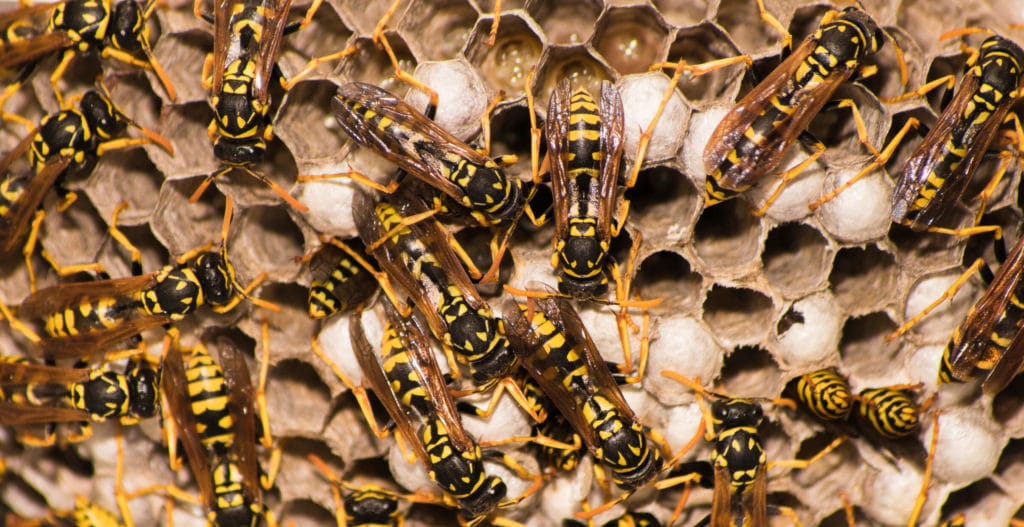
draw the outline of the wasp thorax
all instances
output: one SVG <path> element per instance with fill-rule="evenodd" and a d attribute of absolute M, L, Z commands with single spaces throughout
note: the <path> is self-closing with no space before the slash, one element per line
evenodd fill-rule
<path fill-rule="evenodd" d="M 234 283 L 235 271 L 233 265 L 219 252 L 211 251 L 202 254 L 197 257 L 193 266 L 197 278 L 207 302 L 215 306 L 226 305 L 234 295 Z"/>

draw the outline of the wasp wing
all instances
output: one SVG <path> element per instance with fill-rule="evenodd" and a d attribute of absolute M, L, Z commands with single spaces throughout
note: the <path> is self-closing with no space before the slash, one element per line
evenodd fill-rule
<path fill-rule="evenodd" d="M 991 340 L 993 331 L 997 323 L 1005 313 L 1009 302 L 1024 273 L 1024 237 L 1021 237 L 1003 263 L 981 298 L 973 306 L 958 331 L 959 342 L 950 352 L 949 362 L 950 368 L 955 377 L 959 379 L 966 379 L 972 376 L 977 362 L 986 355 L 993 344 Z"/>
<path fill-rule="evenodd" d="M 209 458 L 199 436 L 197 422 L 192 408 L 183 358 L 177 345 L 172 345 L 168 350 L 163 360 L 161 382 L 161 386 L 168 409 L 178 430 L 177 434 L 184 448 L 197 485 L 209 511 L 214 509 L 216 497 L 214 493 Z"/>
<path fill-rule="evenodd" d="M 512 301 L 508 301 L 503 308 L 503 319 L 506 325 L 507 336 L 513 349 L 524 368 L 534 379 L 556 407 L 582 438 L 592 454 L 600 447 L 601 443 L 590 423 L 584 418 L 583 409 L 577 395 L 571 392 L 561 381 L 567 374 L 549 357 L 544 345 L 550 341 L 550 335 L 538 335 L 537 330 L 527 318 L 532 318 L 535 306 L 521 306 Z M 526 317 L 522 310 L 526 308 Z"/>
<path fill-rule="evenodd" d="M 568 213 L 571 199 L 569 195 L 569 185 L 566 180 L 566 157 L 569 153 L 569 147 L 568 143 L 571 93 L 569 79 L 563 79 L 556 87 L 550 98 L 548 113 L 544 123 L 545 135 L 547 142 L 551 184 L 553 196 L 553 206 L 555 222 L 556 239 L 565 239 L 568 235 Z"/>
<path fill-rule="evenodd" d="M 361 322 L 361 311 L 356 311 L 350 317 L 350 335 L 353 351 L 364 374 L 364 382 L 375 395 L 385 408 L 407 445 L 414 450 L 416 457 L 420 459 L 426 469 L 431 470 L 429 459 L 422 442 L 410 421 L 410 413 L 416 413 L 411 409 L 407 409 L 400 403 L 390 385 L 379 361 L 364 333 Z"/>
<path fill-rule="evenodd" d="M 223 77 L 226 66 L 229 62 L 229 51 L 233 55 L 231 59 L 237 58 L 238 51 L 230 49 L 232 42 L 231 30 L 233 5 L 237 3 L 237 0 L 213 0 L 214 6 L 214 37 L 212 74 L 213 74 L 211 93 L 216 94 L 222 93 Z"/>
<path fill-rule="evenodd" d="M 0 424 L 12 426 L 66 422 L 81 422 L 91 420 L 88 412 L 71 408 L 44 406 L 21 405 L 7 401 L 0 401 Z"/>
<path fill-rule="evenodd" d="M 32 38 L 0 43 L 0 69 L 6 69 L 33 62 L 42 58 L 57 50 L 64 49 L 72 45 L 73 41 L 65 31 L 53 31 L 43 33 Z"/>
<path fill-rule="evenodd" d="M 0 361 L 0 385 L 19 385 L 44 383 L 49 384 L 62 384 L 79 383 L 88 380 L 91 370 L 87 368 L 65 368 L 49 365 L 35 364 L 23 362 Z"/>
<path fill-rule="evenodd" d="M 602 85 L 602 90 L 600 106 L 601 122 L 601 168 L 597 186 L 598 192 L 598 235 L 603 241 L 611 238 L 611 223 L 616 202 L 615 197 L 616 184 L 619 180 L 619 170 L 623 151 L 624 137 L 624 116 L 621 98 L 618 92 L 610 82 L 604 81 Z"/>
<path fill-rule="evenodd" d="M 892 221 L 901 222 L 912 212 L 910 208 L 919 196 L 921 190 L 927 183 L 937 165 L 948 153 L 948 139 L 977 90 L 980 78 L 972 73 L 965 75 L 956 93 L 924 139 L 907 161 L 896 182 L 892 197 Z M 940 187 L 913 219 L 912 228 L 923 229 L 933 224 L 961 195 L 969 179 L 968 163 L 961 162 L 946 178 Z M 987 147 L 987 140 L 984 145 L 972 143 L 965 143 L 968 150 L 980 147 L 983 152 Z"/>
<path fill-rule="evenodd" d="M 241 351 L 234 342 L 227 338 L 219 338 L 218 345 L 220 362 L 229 396 L 231 414 L 234 421 L 234 436 L 233 449 L 237 456 L 239 469 L 242 473 L 243 491 L 252 503 L 263 503 L 259 487 L 259 473 L 256 446 L 255 392 L 252 383 L 248 367 Z"/>
<path fill-rule="evenodd" d="M 6 254 L 12 251 L 21 237 L 34 214 L 57 179 L 70 164 L 71 158 L 67 156 L 55 156 L 47 161 L 41 170 L 29 176 L 21 194 L 4 215 L 0 217 L 0 254 Z"/>
<path fill-rule="evenodd" d="M 710 527 L 733 527 L 735 524 L 732 517 L 734 509 L 732 492 L 730 482 L 730 475 L 727 468 L 716 464 L 714 468 L 714 484 L 710 520 Z"/>
<path fill-rule="evenodd" d="M 263 34 L 259 42 L 259 47 L 256 58 L 257 69 L 253 87 L 253 96 L 265 104 L 268 99 L 271 82 L 280 52 L 284 29 L 286 25 L 291 6 L 293 0 L 269 0 L 266 4 L 273 4 L 272 7 L 266 6 Z"/>

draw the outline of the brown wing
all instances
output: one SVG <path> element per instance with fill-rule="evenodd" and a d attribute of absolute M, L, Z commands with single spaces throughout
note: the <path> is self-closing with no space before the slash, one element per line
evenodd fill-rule
<path fill-rule="evenodd" d="M 231 42 L 231 15 L 233 6 L 238 0 L 213 0 L 214 8 L 214 45 L 213 50 L 214 58 L 212 71 L 213 79 L 211 93 L 217 94 L 222 91 L 224 71 L 227 63 L 227 56 Z"/>
<path fill-rule="evenodd" d="M 956 93 L 924 139 L 907 161 L 897 180 L 892 199 L 893 208 L 892 217 L 893 222 L 900 222 L 906 218 L 910 207 L 917 197 L 938 163 L 948 152 L 946 148 L 948 137 L 976 92 L 979 82 L 979 77 L 971 72 L 964 76 Z M 933 195 L 928 204 L 915 215 L 912 226 L 917 229 L 922 229 L 933 224 L 961 195 L 969 179 L 969 175 L 965 175 L 968 163 L 960 163 L 955 171 L 947 176 L 943 186 Z M 979 144 L 971 144 L 966 147 L 971 150 Z M 980 147 L 983 152 L 987 147 L 988 141 Z"/>
<path fill-rule="evenodd" d="M 454 154 L 478 165 L 493 165 L 493 161 L 482 153 L 470 147 L 429 119 L 417 110 L 386 90 L 366 83 L 352 82 L 338 88 L 338 96 L 356 101 L 367 110 L 398 123 L 405 123 L 416 133 L 422 136 L 420 141 L 401 140 L 381 131 L 377 126 L 370 126 L 363 116 L 348 109 L 346 104 L 333 104 L 341 127 L 360 144 L 375 149 L 382 155 L 409 173 L 458 200 L 464 195 L 463 190 L 444 177 L 439 158 L 446 154 Z"/>
<path fill-rule="evenodd" d="M 378 358 L 366 337 L 361 324 L 361 312 L 357 310 L 350 317 L 350 335 L 353 351 L 359 363 L 364 375 L 364 384 L 369 384 L 368 388 L 374 393 L 385 408 L 405 442 L 412 449 L 428 471 L 430 470 L 429 458 L 417 433 L 410 421 L 410 414 L 399 401 L 387 380 Z"/>
<path fill-rule="evenodd" d="M 0 69 L 6 69 L 29 63 L 42 58 L 58 50 L 64 49 L 72 45 L 73 41 L 65 31 L 50 31 L 28 39 L 19 40 L 9 43 L 0 43 Z"/>
<path fill-rule="evenodd" d="M 188 383 L 180 351 L 177 346 L 171 346 L 165 355 L 162 366 L 161 387 L 165 402 L 177 428 L 179 437 L 184 448 L 195 479 L 208 510 L 213 510 L 216 498 L 214 494 L 209 458 L 198 433 L 197 423 L 191 407 L 188 389 Z"/>
<path fill-rule="evenodd" d="M 730 475 L 727 468 L 716 465 L 714 469 L 714 483 L 710 522 L 710 527 L 733 527 L 732 517 L 734 508 L 733 505 L 733 499 L 730 482 Z"/>
<path fill-rule="evenodd" d="M 24 233 L 32 217 L 43 201 L 47 193 L 53 186 L 56 180 L 70 164 L 71 158 L 67 156 L 55 156 L 46 162 L 41 170 L 30 176 L 21 194 L 3 217 L 0 217 L 0 254 L 8 254 L 14 249 Z"/>
<path fill-rule="evenodd" d="M 703 156 L 705 170 L 710 173 L 723 162 L 726 156 L 735 146 L 738 140 L 766 106 L 768 102 L 790 79 L 800 63 L 810 54 L 816 44 L 810 35 L 781 63 L 764 79 L 745 96 L 728 112 L 709 138 Z"/>
<path fill-rule="evenodd" d="M 637 418 L 623 396 L 617 382 L 613 378 L 608 368 L 607 362 L 603 359 L 585 328 L 581 319 L 569 300 L 562 297 L 540 299 L 538 303 L 550 319 L 556 321 L 560 324 L 567 341 L 583 357 L 588 369 L 589 374 L 585 377 L 594 393 L 599 393 L 609 399 L 622 414 L 626 418 L 636 422 Z"/>
<path fill-rule="evenodd" d="M 616 185 L 619 180 L 620 163 L 622 158 L 624 138 L 624 118 L 622 102 L 619 93 L 609 81 L 603 81 L 600 106 L 601 122 L 601 149 L 602 161 L 598 184 L 599 207 L 598 212 L 598 236 L 602 239 L 609 239 L 611 235 L 611 223 L 615 209 L 616 202 L 615 197 Z"/>
<path fill-rule="evenodd" d="M 219 338 L 218 343 L 219 357 L 229 395 L 231 415 L 235 423 L 233 449 L 237 456 L 239 469 L 242 473 L 243 491 L 252 503 L 262 503 L 262 497 L 259 491 L 259 473 L 256 446 L 255 394 L 248 368 L 242 353 L 229 338 Z"/>
<path fill-rule="evenodd" d="M 259 43 L 259 48 L 255 58 L 257 69 L 253 87 L 253 94 L 260 102 L 267 103 L 273 72 L 279 55 L 283 36 L 283 32 L 287 22 L 292 0 L 268 0 L 263 4 L 266 10 L 262 37 Z"/>
<path fill-rule="evenodd" d="M 34 128 L 22 138 L 22 139 L 12 150 L 8 151 L 0 161 L 0 175 L 7 173 L 7 172 L 14 161 L 28 152 L 34 139 L 37 128 Z"/>
<path fill-rule="evenodd" d="M 48 365 L 35 364 L 24 362 L 14 362 L 0 361 L 0 385 L 19 385 L 45 383 L 50 384 L 62 384 L 79 383 L 88 380 L 91 370 L 87 368 L 65 368 Z"/>
<path fill-rule="evenodd" d="M 503 317 L 506 327 L 506 335 L 523 368 L 531 375 L 562 415 L 573 427 L 581 437 L 592 454 L 602 445 L 592 427 L 585 419 L 581 408 L 576 398 L 560 381 L 562 376 L 558 368 L 542 350 L 542 343 L 534 328 L 524 315 L 521 306 L 512 301 L 507 301 L 503 309 Z"/>
<path fill-rule="evenodd" d="M 1006 310 L 1010 298 L 1024 274 L 1024 237 L 1020 238 L 1003 263 L 981 298 L 973 306 L 959 329 L 959 344 L 951 350 L 949 362 L 952 372 L 959 378 L 969 378 L 978 360 L 985 355 L 991 343 L 990 339 L 994 327 Z"/>
<path fill-rule="evenodd" d="M 477 450 L 477 443 L 466 432 L 437 362 L 429 339 L 413 317 L 402 317 L 389 302 L 382 302 L 389 323 L 399 332 L 410 356 L 410 362 L 441 420 L 445 425 L 455 445 L 462 452 L 471 452 Z"/>
<path fill-rule="evenodd" d="M 985 393 L 995 395 L 1001 392 L 1020 372 L 1024 363 L 1024 332 L 1020 327 L 1001 358 L 985 379 L 983 386 Z"/>
<path fill-rule="evenodd" d="M 5 30 L 9 26 L 16 21 L 25 19 L 50 10 L 56 6 L 59 2 L 42 2 L 44 3 L 35 3 L 0 13 L 0 30 Z"/>
<path fill-rule="evenodd" d="M 446 271 L 446 276 L 465 296 L 469 305 L 476 309 L 488 308 L 487 304 L 470 279 L 462 263 L 454 252 L 448 240 L 448 236 L 441 225 L 431 217 L 410 225 L 413 235 L 424 244 L 437 261 L 439 266 Z M 407 196 L 400 207 L 403 215 L 408 216 L 427 211 L 426 207 L 418 196 Z"/>
<path fill-rule="evenodd" d="M 750 527 L 768 527 L 767 512 L 767 482 L 766 465 L 758 465 L 751 489 L 746 492 L 750 492 L 750 506 L 749 511 L 751 519 Z"/>
<path fill-rule="evenodd" d="M 61 407 L 37 406 L 16 404 L 8 401 L 0 401 L 0 424 L 14 426 L 20 425 L 43 424 L 63 422 L 75 422 L 90 421 L 90 413 L 80 410 Z"/>
<path fill-rule="evenodd" d="M 548 151 L 554 215 L 555 221 L 556 239 L 565 239 L 568 235 L 568 213 L 570 201 L 566 179 L 565 167 L 566 161 L 563 157 L 568 151 L 568 131 L 570 115 L 571 88 L 569 79 L 562 79 L 552 93 L 547 116 L 544 125 Z"/>

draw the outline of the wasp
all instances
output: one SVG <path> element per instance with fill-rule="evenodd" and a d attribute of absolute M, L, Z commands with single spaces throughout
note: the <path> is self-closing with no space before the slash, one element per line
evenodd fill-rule
<path fill-rule="evenodd" d="M 365 254 L 365 247 L 359 239 L 346 242 L 331 238 L 319 252 L 310 255 L 310 259 L 314 259 L 314 263 L 311 267 L 314 277 L 309 289 L 307 301 L 309 317 L 315 319 L 323 319 L 340 312 L 345 312 L 365 304 L 378 289 L 378 283 L 372 273 L 376 271 L 360 253 Z"/>
<path fill-rule="evenodd" d="M 409 498 L 388 490 L 376 484 L 369 484 L 357 486 L 342 480 L 328 465 L 325 461 L 311 453 L 308 458 L 324 475 L 331 484 L 331 488 L 336 507 L 336 518 L 338 527 L 405 527 L 405 514 L 399 509 L 399 498 Z"/>
<path fill-rule="evenodd" d="M 176 100 L 176 92 L 164 70 L 153 54 L 150 42 L 150 32 L 147 23 L 158 2 L 151 0 L 144 5 L 134 0 L 120 0 L 115 4 L 108 0 L 66 0 L 55 5 L 47 4 L 23 7 L 0 17 L 0 27 L 9 28 L 19 20 L 43 10 L 53 9 L 47 30 L 25 38 L 5 38 L 0 49 L 0 70 L 33 63 L 55 51 L 64 50 L 61 60 L 51 74 L 50 81 L 59 105 L 63 107 L 63 99 L 58 83 L 75 55 L 98 51 L 103 58 L 111 58 L 129 65 L 152 70 L 161 82 L 168 97 L 172 102 Z M 136 57 L 140 54 L 145 55 L 145 61 Z M 25 79 L 19 78 L 15 86 Z"/>
<path fill-rule="evenodd" d="M 115 514 L 99 505 L 79 496 L 76 501 L 73 509 L 61 511 L 50 511 L 45 518 L 33 520 L 18 518 L 8 514 L 5 525 L 9 527 L 120 527 L 125 524 L 119 520 Z"/>
<path fill-rule="evenodd" d="M 230 311 L 245 297 L 272 310 L 277 306 L 252 298 L 249 293 L 264 277 L 259 277 L 243 289 L 238 281 L 233 264 L 228 260 L 226 243 L 233 207 L 230 198 L 226 202 L 220 250 L 210 250 L 209 244 L 183 254 L 173 263 L 154 273 L 126 278 L 62 284 L 38 291 L 28 296 L 17 309 L 18 317 L 43 321 L 47 338 L 41 338 L 18 322 L 19 329 L 31 340 L 40 346 L 45 356 L 53 358 L 70 358 L 86 356 L 133 337 L 145 330 L 182 320 L 207 303 L 218 313 Z M 141 264 L 137 259 L 140 253 L 117 228 L 116 215 L 110 226 L 112 236 L 127 247 L 133 254 L 133 268 L 141 271 Z M 12 325 L 16 324 L 14 316 L 4 305 L 0 309 Z"/>
<path fill-rule="evenodd" d="M 928 134 L 907 161 L 897 180 L 892 199 L 892 220 L 919 231 L 931 227 L 952 206 L 960 199 L 985 153 L 1021 92 L 1024 81 L 1024 51 L 1012 41 L 994 34 L 983 42 L 977 55 L 968 63 L 959 87 Z M 953 81 L 952 77 L 944 77 L 929 85 L 936 85 Z"/>
<path fill-rule="evenodd" d="M 374 204 L 366 194 L 358 194 L 354 204 L 354 215 L 361 238 L 382 269 L 411 295 L 414 302 L 426 318 L 432 333 L 455 351 L 457 360 L 468 365 L 474 380 L 483 383 L 505 377 L 515 365 L 515 356 L 509 348 L 502 321 L 494 316 L 489 306 L 476 290 L 452 249 L 441 227 L 431 219 L 422 219 L 431 214 L 417 198 L 408 195 L 400 207 L 385 201 Z"/>
<path fill-rule="evenodd" d="M 173 149 L 166 139 L 152 131 L 138 126 L 112 103 L 105 87 L 101 85 L 101 90 L 90 90 L 84 93 L 77 109 L 66 109 L 42 118 L 37 129 L 23 138 L 21 142 L 0 161 L 0 173 L 4 174 L 0 187 L 0 255 L 11 252 L 23 235 L 47 193 L 69 169 L 81 167 L 108 151 L 151 143 L 157 144 L 173 154 Z M 14 161 L 28 153 L 30 168 L 28 174 L 13 175 L 9 170 Z M 137 127 L 145 136 L 140 138 L 119 138 L 129 125 Z M 30 260 L 32 246 L 27 246 L 24 250 L 33 290 L 35 281 Z M 66 200 L 62 208 L 69 206 L 76 199 L 74 194 L 58 188 Z"/>
<path fill-rule="evenodd" d="M 190 198 L 191 203 L 197 201 L 213 180 L 236 169 L 244 171 L 269 187 L 294 209 L 305 212 L 309 209 L 260 171 L 251 167 L 263 159 L 268 142 L 273 139 L 270 93 L 272 80 L 280 77 L 275 72 L 284 34 L 300 30 L 310 22 L 321 2 L 313 2 L 302 21 L 292 25 L 286 24 L 292 0 L 214 0 L 214 14 L 201 13 L 201 0 L 195 0 L 194 9 L 197 16 L 214 25 L 214 51 L 205 61 L 202 75 L 204 87 L 210 91 L 210 101 L 216 115 L 207 128 L 213 146 L 215 157 L 223 163 L 223 168 L 206 177 Z M 313 71 L 321 62 L 336 59 L 352 53 L 356 48 L 350 47 L 337 53 L 311 59 L 302 71 L 283 83 L 286 90 Z"/>
<path fill-rule="evenodd" d="M 605 271 L 611 239 L 617 236 L 624 219 L 624 210 L 613 219 L 623 142 L 623 112 L 621 98 L 610 82 L 603 82 L 600 107 L 583 87 L 571 92 L 569 80 L 562 80 L 552 94 L 545 126 L 552 185 L 556 231 L 552 264 L 558 271 L 559 291 L 577 297 L 601 296 L 608 288 L 608 279 Z"/>
<path fill-rule="evenodd" d="M 475 212 L 482 223 L 489 224 L 512 218 L 522 208 L 523 194 L 520 181 L 501 172 L 501 164 L 472 148 L 436 124 L 432 120 L 387 91 L 366 83 L 353 82 L 341 86 L 332 102 L 332 107 L 343 130 L 361 146 L 372 149 L 408 173 L 450 197 L 463 206 Z M 509 160 L 499 159 L 503 164 Z"/>
<path fill-rule="evenodd" d="M 594 457 L 610 467 L 614 483 L 624 490 L 631 491 L 651 480 L 663 466 L 664 460 L 659 446 L 653 443 L 646 429 L 625 401 L 606 364 L 601 357 L 578 315 L 565 298 L 531 299 L 531 306 L 508 303 L 503 311 L 513 349 L 527 371 L 581 437 Z"/>
<path fill-rule="evenodd" d="M 867 14 L 851 6 L 840 12 L 829 12 L 816 32 L 807 37 L 799 47 L 729 111 L 709 138 L 703 157 L 708 174 L 704 198 L 709 206 L 731 198 L 748 189 L 764 176 L 775 169 L 813 118 L 831 98 L 838 87 L 860 68 L 864 59 L 878 51 L 884 43 L 882 31 Z M 758 213 L 766 211 L 788 181 L 816 160 L 826 149 L 819 140 L 813 147 L 814 151 L 809 158 L 784 174 L 780 185 Z"/>
<path fill-rule="evenodd" d="M 33 364 L 20 357 L 3 357 L 0 361 L 0 423 L 7 425 L 48 424 L 47 434 L 42 438 L 23 436 L 23 442 L 39 446 L 52 445 L 55 439 L 53 423 L 64 422 L 100 422 L 117 418 L 124 424 L 130 424 L 155 415 L 158 409 L 159 373 L 143 360 L 131 360 L 123 374 L 108 369 L 64 368 L 52 365 Z M 91 427 L 82 426 L 81 432 L 66 438 L 74 443 L 91 437 Z M 64 399 L 64 406 L 48 406 L 44 400 L 55 396 Z M 24 389 L 16 392 L 10 389 L 19 385 Z"/>
<path fill-rule="evenodd" d="M 256 452 L 257 430 L 255 393 L 244 357 L 235 344 L 225 337 L 218 341 L 220 363 L 214 360 L 202 344 L 192 348 L 186 360 L 176 344 L 170 347 L 164 359 L 162 387 L 180 438 L 207 509 L 209 521 L 216 526 L 259 526 L 267 513 L 262 501 L 262 489 L 270 489 L 272 482 L 261 476 Z M 265 444 L 270 430 L 263 429 Z"/>
<path fill-rule="evenodd" d="M 938 371 L 939 384 L 968 382 L 983 376 L 983 388 L 986 393 L 1000 393 L 1019 372 L 1024 364 L 1024 333 L 1021 329 L 1024 316 L 1021 300 L 1024 296 L 1024 283 L 1021 279 L 1024 274 L 1024 237 L 1020 238 L 1007 255 L 1004 240 L 997 234 L 995 241 L 995 258 L 1001 265 L 995 274 L 983 259 L 976 260 L 942 296 L 886 338 L 892 340 L 906 332 L 938 305 L 955 294 L 956 290 L 975 272 L 979 273 L 987 287 L 983 294 L 974 304 L 945 347 Z"/>
<path fill-rule="evenodd" d="M 823 369 L 801 375 L 787 384 L 786 392 L 794 393 L 797 401 L 815 417 L 824 422 L 843 422 L 847 420 L 856 403 L 854 394 L 847 379 L 833 369 Z"/>
<path fill-rule="evenodd" d="M 350 331 L 353 349 L 364 375 L 364 381 L 382 403 L 398 430 L 403 443 L 411 448 L 426 469 L 429 477 L 449 496 L 456 501 L 463 514 L 474 524 L 500 507 L 512 505 L 522 499 L 505 500 L 507 486 L 501 478 L 486 473 L 480 446 L 465 430 L 433 354 L 428 338 L 415 320 L 400 315 L 396 308 L 384 303 L 390 326 L 385 332 L 383 349 L 378 360 L 364 333 L 359 312 L 350 318 Z"/>
<path fill-rule="evenodd" d="M 574 448 L 562 448 L 541 444 L 535 445 L 535 449 L 542 463 L 548 466 L 564 472 L 569 472 L 576 468 L 583 454 L 583 440 L 570 423 L 558 410 L 552 401 L 543 391 L 540 385 L 528 374 L 519 373 L 516 380 L 523 396 L 534 414 L 542 417 L 541 421 L 533 423 L 533 435 L 540 437 L 546 437 L 573 447 Z"/>

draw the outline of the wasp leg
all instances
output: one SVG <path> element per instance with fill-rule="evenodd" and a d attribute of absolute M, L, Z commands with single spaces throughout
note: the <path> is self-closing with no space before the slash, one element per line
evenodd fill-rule
<path fill-rule="evenodd" d="M 781 23 L 778 19 L 767 10 L 764 4 L 764 0 L 757 0 L 757 5 L 761 20 L 774 30 L 783 35 L 783 53 L 788 55 L 788 51 L 792 49 L 792 36 L 786 28 Z"/>
<path fill-rule="evenodd" d="M 273 442 L 266 396 L 266 387 L 269 368 L 270 354 L 269 348 L 270 344 L 269 327 L 269 323 L 266 319 L 261 322 L 261 345 L 262 349 L 258 384 L 256 392 L 256 402 L 259 413 L 259 423 L 261 428 L 261 432 L 259 440 L 263 446 L 269 448 L 273 447 Z M 276 452 L 280 452 L 279 448 Z"/>
<path fill-rule="evenodd" d="M 1004 123 L 1013 121 L 1014 126 L 1013 139 L 1012 143 L 1016 143 L 1016 154 L 1010 149 L 1005 150 L 1000 153 L 1001 160 L 998 169 L 984 189 L 978 194 L 978 198 L 981 203 L 975 217 L 975 225 L 980 224 L 982 218 L 987 208 L 988 200 L 994 192 L 996 187 L 1003 178 L 1011 163 L 1015 157 L 1019 160 L 1021 155 L 1024 154 L 1024 131 L 1022 129 L 1020 120 L 1016 113 L 1011 113 L 1004 119 Z"/>
<path fill-rule="evenodd" d="M 982 34 L 991 35 L 993 34 L 992 30 L 976 26 L 968 26 L 964 27 L 946 31 L 939 36 L 939 40 L 947 40 L 953 38 L 975 34 Z"/>
<path fill-rule="evenodd" d="M 38 241 L 38 237 L 41 226 L 45 216 L 45 210 L 41 208 L 36 211 L 30 226 L 29 234 L 23 247 L 22 252 L 26 265 L 26 269 L 28 274 L 31 294 L 37 292 L 37 282 L 34 267 L 32 264 L 32 258 Z"/>
<path fill-rule="evenodd" d="M 495 0 L 494 5 L 493 19 L 489 33 L 489 37 L 487 41 L 487 45 L 492 47 L 495 45 L 499 28 L 502 8 L 501 5 L 501 0 Z"/>
<path fill-rule="evenodd" d="M 324 180 L 344 178 L 352 180 L 384 193 L 391 194 L 398 188 L 398 182 L 393 180 L 385 186 L 354 170 L 349 170 L 348 172 L 342 173 L 321 174 L 311 175 L 301 175 L 297 176 L 296 181 L 301 182 L 320 181 Z"/>
<path fill-rule="evenodd" d="M 63 76 L 68 66 L 75 55 L 75 49 L 71 48 L 66 50 L 62 55 L 61 60 L 50 75 L 50 83 L 59 107 L 66 108 L 64 98 L 59 86 L 59 82 Z"/>
<path fill-rule="evenodd" d="M 392 48 L 388 39 L 385 33 L 385 28 L 387 23 L 397 10 L 401 0 L 396 0 L 378 23 L 374 30 L 372 38 L 374 42 L 383 47 L 391 62 L 395 72 L 395 77 L 428 94 L 430 102 L 430 106 L 427 113 L 428 117 L 432 117 L 430 108 L 436 108 L 439 100 L 436 92 L 425 84 L 403 70 L 395 53 Z"/>
<path fill-rule="evenodd" d="M 483 419 L 489 419 L 493 413 L 501 399 L 503 393 L 507 392 L 535 423 L 539 423 L 544 422 L 547 418 L 547 413 L 541 409 L 540 412 L 529 403 L 518 384 L 511 378 L 506 377 L 497 382 L 492 392 L 489 400 L 487 406 L 483 409 L 468 403 L 459 409 Z M 474 391 L 476 390 L 460 394 L 461 395 L 467 395 L 478 392 Z"/>
<path fill-rule="evenodd" d="M 0 118 L 4 121 L 14 122 L 20 124 L 25 127 L 27 132 L 30 133 L 35 130 L 35 123 L 17 114 L 5 112 L 2 110 L 8 99 L 18 92 L 24 81 L 19 79 L 6 86 L 0 96 Z"/>
<path fill-rule="evenodd" d="M 780 175 L 780 181 L 772 193 L 759 208 L 752 212 L 753 216 L 758 217 L 763 216 L 777 199 L 788 184 L 818 159 L 825 151 L 825 144 L 818 142 L 812 145 L 812 152 L 809 157 L 793 167 L 787 170 Z"/>
<path fill-rule="evenodd" d="M 878 152 L 870 143 L 863 120 L 856 105 L 852 100 L 846 99 L 840 103 L 839 107 L 850 107 L 857 127 L 857 131 L 860 142 L 865 145 L 875 158 L 871 163 L 846 182 L 809 205 L 810 210 L 816 210 L 825 203 L 831 200 L 876 169 L 882 167 L 887 163 L 909 131 L 917 127 L 918 123 L 916 118 L 911 117 L 882 150 Z"/>
<path fill-rule="evenodd" d="M 976 272 L 981 272 L 983 277 L 992 276 L 992 272 L 990 268 L 982 258 L 978 258 L 948 287 L 940 297 L 927 306 L 896 330 L 885 337 L 886 342 L 890 342 L 904 334 L 924 318 L 933 310 L 947 300 L 952 298 L 967 280 Z M 990 283 L 991 279 L 985 281 Z"/>
<path fill-rule="evenodd" d="M 141 252 L 134 244 L 130 242 L 118 226 L 118 219 L 121 212 L 128 207 L 128 201 L 123 201 L 115 207 L 108 230 L 112 238 L 129 252 L 131 264 L 131 271 L 133 276 L 139 276 L 143 274 L 143 270 Z"/>
<path fill-rule="evenodd" d="M 767 465 L 769 469 L 776 466 L 797 469 L 804 469 L 825 456 L 839 446 L 846 440 L 846 436 L 841 436 L 833 440 L 830 444 L 810 458 L 806 459 L 800 459 L 776 461 L 768 461 Z"/>
<path fill-rule="evenodd" d="M 355 45 L 351 45 L 340 51 L 326 55 L 314 57 L 309 60 L 304 68 L 282 83 L 282 87 L 287 91 L 296 84 L 302 81 L 318 68 L 321 64 L 340 59 L 355 53 L 359 50 Z"/>
<path fill-rule="evenodd" d="M 955 85 L 955 75 L 947 75 L 936 79 L 923 85 L 917 89 L 892 98 L 879 98 L 883 103 L 894 103 L 916 97 L 922 97 L 942 85 L 946 85 L 946 92 L 951 93 Z"/>
<path fill-rule="evenodd" d="M 316 337 L 311 338 L 312 351 L 316 355 L 328 366 L 334 374 L 353 394 L 367 423 L 374 435 L 380 439 L 386 439 L 391 433 L 389 429 L 378 424 L 365 388 L 354 383 L 344 372 L 337 363 L 325 354 L 317 341 Z M 415 462 L 414 457 L 409 463 Z M 395 434 L 396 437 L 401 434 Z"/>
<path fill-rule="evenodd" d="M 916 527 L 918 519 L 927 499 L 928 489 L 932 473 L 934 459 L 937 448 L 939 428 L 938 412 L 933 417 L 933 422 L 931 439 L 920 490 L 916 497 L 912 511 L 907 523 L 908 527 Z"/>

